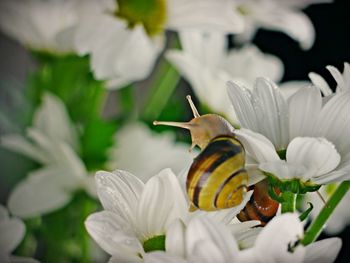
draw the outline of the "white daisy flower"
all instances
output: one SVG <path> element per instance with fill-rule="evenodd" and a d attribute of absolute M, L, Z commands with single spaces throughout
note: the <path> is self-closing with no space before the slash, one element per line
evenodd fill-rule
<path fill-rule="evenodd" d="M 74 43 L 73 32 L 77 22 L 77 17 L 75 7 L 75 1 L 69 0 L 18 0 L 14 1 L 10 0 L 6 0 L 0 2 L 0 26 L 1 30 L 32 50 L 54 53 L 68 53 L 74 51 Z"/>
<path fill-rule="evenodd" d="M 265 136 L 272 142 L 276 150 L 284 160 L 260 164 L 260 169 L 273 174 L 283 179 L 299 178 L 311 183 L 322 184 L 341 181 L 349 179 L 350 163 L 350 144 L 347 137 L 350 132 L 350 103 L 350 91 L 337 94 L 322 105 L 322 97 L 319 89 L 315 87 L 308 87 L 302 88 L 286 101 L 283 97 L 279 88 L 272 82 L 263 78 L 258 78 L 252 91 L 239 84 L 229 83 L 229 95 L 234 106 L 242 127 L 248 128 Z"/>
<path fill-rule="evenodd" d="M 246 249 L 240 250 L 237 241 L 231 234 L 228 228 L 224 225 L 209 219 L 198 217 L 191 220 L 187 227 L 182 229 L 177 225 L 173 224 L 172 228 L 178 228 L 177 232 L 169 230 L 167 237 L 167 243 L 166 252 L 155 252 L 145 255 L 145 262 L 149 263 L 172 262 L 219 262 L 217 263 L 231 262 L 333 262 L 339 252 L 341 245 L 341 240 L 337 238 L 326 239 L 312 244 L 306 247 L 296 244 L 303 234 L 303 226 L 296 214 L 285 214 L 276 217 L 264 227 L 258 235 L 253 247 Z"/>
<path fill-rule="evenodd" d="M 164 167 L 169 167 L 177 174 L 184 168 L 182 167 L 189 165 L 193 160 L 193 153 L 189 155 L 189 145 L 182 143 L 176 143 L 172 133 L 166 133 L 158 134 L 154 133 L 145 125 L 141 123 L 131 123 L 124 126 L 116 133 L 114 145 L 110 149 L 108 155 L 109 160 L 107 164 L 108 169 L 111 170 L 120 169 L 129 171 L 144 182 L 147 182 L 150 177 L 154 175 Z"/>
<path fill-rule="evenodd" d="M 308 0 L 304 1 L 286 0 L 282 1 L 278 0 L 236 0 L 237 5 L 237 9 L 242 14 L 245 19 L 245 29 L 243 34 L 236 36 L 244 41 L 251 39 L 255 34 L 258 28 L 264 28 L 270 30 L 280 31 L 285 33 L 298 42 L 303 49 L 309 49 L 313 45 L 315 38 L 315 30 L 308 16 L 299 10 L 311 4 L 333 2 L 330 0 Z"/>
<path fill-rule="evenodd" d="M 224 114 L 233 121 L 237 121 L 237 118 L 231 106 L 225 89 L 224 88 L 227 81 L 232 80 L 238 81 L 248 86 L 252 85 L 257 76 L 266 76 L 275 81 L 280 81 L 283 74 L 283 64 L 277 57 L 263 53 L 256 47 L 252 45 L 247 45 L 240 49 L 228 50 L 228 45 L 227 36 L 221 32 L 209 32 L 184 30 L 179 32 L 182 48 L 184 50 L 171 50 L 166 52 L 167 58 L 190 83 L 200 101 L 208 106 L 215 112 Z"/>
<path fill-rule="evenodd" d="M 10 195 L 8 202 L 8 206 L 11 212 L 16 215 L 25 218 L 32 217 L 51 212 L 64 206 L 71 200 L 72 192 L 78 189 L 84 189 L 93 196 L 95 195 L 93 181 L 93 177 L 88 177 L 88 173 L 82 161 L 79 157 L 76 152 L 79 148 L 77 134 L 62 102 L 52 94 L 46 93 L 41 106 L 35 112 L 32 126 L 27 129 L 27 136 L 14 134 L 6 135 L 1 138 L 1 145 L 12 151 L 25 155 L 41 164 L 42 167 L 30 173 L 30 175 L 16 186 Z"/>
<path fill-rule="evenodd" d="M 80 13 L 81 18 L 76 37 L 76 46 L 80 55 L 91 54 L 91 66 L 97 79 L 107 80 L 107 86 L 111 88 L 120 88 L 131 82 L 141 80 L 147 77 L 151 72 L 158 56 L 164 47 L 165 42 L 164 29 L 177 30 L 184 28 L 206 28 L 234 33 L 243 29 L 243 22 L 240 16 L 236 14 L 234 4 L 229 0 L 214 1 L 210 0 L 168 0 L 150 1 L 146 4 L 139 0 L 129 1 L 121 1 L 104 0 L 98 1 L 81 1 Z"/>
<path fill-rule="evenodd" d="M 146 253 L 155 250 L 164 250 L 165 242 L 165 236 L 170 225 L 177 220 L 187 223 L 193 217 L 209 217 L 229 225 L 231 230 L 241 237 L 243 245 L 248 246 L 251 241 L 250 235 L 246 233 L 250 228 L 259 224 L 258 221 L 248 222 L 239 227 L 232 223 L 232 219 L 237 215 L 250 198 L 251 192 L 247 194 L 241 205 L 234 208 L 213 212 L 208 212 L 198 211 L 191 213 L 188 211 L 189 203 L 177 178 L 170 169 L 164 169 L 158 174 L 152 177 L 145 183 L 133 175 L 125 171 L 117 170 L 112 173 L 106 172 L 97 172 L 96 177 L 97 189 L 99 197 L 105 210 L 101 212 L 90 215 L 86 221 L 86 226 L 89 233 L 101 247 L 112 256 L 112 261 L 139 262 L 144 257 Z"/>
<path fill-rule="evenodd" d="M 343 73 L 340 73 L 338 69 L 333 66 L 329 65 L 326 67 L 329 71 L 333 77 L 337 84 L 336 91 L 336 93 L 345 91 L 350 90 L 350 67 L 349 63 L 345 62 L 344 64 L 344 68 Z M 333 93 L 327 82 L 319 74 L 312 72 L 310 74 L 309 72 L 309 77 L 313 83 L 315 85 L 320 88 L 324 96 L 328 96 L 333 94 Z"/>
<path fill-rule="evenodd" d="M 325 225 L 324 232 L 330 235 L 340 234 L 350 223 L 350 213 L 348 208 L 350 204 L 350 192 L 347 193 L 340 202 L 335 209 Z M 310 214 L 312 218 L 316 218 L 320 211 L 325 205 L 318 195 L 319 194 L 313 193 L 308 193 L 305 198 L 307 202 L 311 202 L 314 207 Z M 335 190 L 337 186 L 336 184 L 328 184 L 330 185 L 323 186 L 318 190 L 321 195 L 327 200 L 331 197 Z"/>
<path fill-rule="evenodd" d="M 15 256 L 11 255 L 11 254 L 15 249 L 21 242 L 24 237 L 25 233 L 25 227 L 24 223 L 20 220 L 16 218 L 10 218 L 6 208 L 0 205 L 0 234 L 1 232 L 0 239 L 0 261 L 3 263 L 17 262 L 26 263 L 35 263 L 39 262 L 33 259 Z"/>

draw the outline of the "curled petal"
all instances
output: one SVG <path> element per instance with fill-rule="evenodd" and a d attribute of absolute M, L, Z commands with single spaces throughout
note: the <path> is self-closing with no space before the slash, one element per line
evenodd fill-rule
<path fill-rule="evenodd" d="M 288 147 L 286 156 L 287 162 L 292 164 L 299 165 L 306 167 L 308 170 L 313 172 L 315 177 L 328 173 L 334 170 L 338 165 L 341 159 L 340 155 L 335 148 L 333 144 L 324 138 L 297 137 L 291 141 Z"/>
<path fill-rule="evenodd" d="M 342 243 L 341 239 L 337 238 L 328 238 L 330 239 L 326 239 L 319 241 L 315 242 L 306 247 L 306 253 L 304 263 L 310 263 L 325 262 L 329 263 L 334 262 L 341 248 Z"/>

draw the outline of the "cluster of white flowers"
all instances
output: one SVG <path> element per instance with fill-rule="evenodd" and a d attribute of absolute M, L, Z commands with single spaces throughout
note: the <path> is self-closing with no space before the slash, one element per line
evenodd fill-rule
<path fill-rule="evenodd" d="M 331 2 L 326 0 L 297 1 L 255 0 L 244 1 L 236 0 L 222 0 L 218 1 L 206 0 L 168 0 L 150 1 L 146 7 L 140 0 L 130 2 L 119 0 L 104 0 L 100 1 L 72 0 L 68 1 L 48 0 L 14 1 L 6 0 L 1 3 L 0 7 L 1 29 L 31 49 L 53 53 L 65 53 L 73 52 L 83 55 L 89 54 L 91 58 L 91 67 L 96 78 L 108 81 L 108 86 L 112 88 L 120 88 L 131 82 L 144 79 L 151 73 L 157 58 L 165 46 L 165 30 L 185 31 L 202 30 L 209 32 L 216 32 L 237 34 L 237 39 L 246 41 L 250 39 L 258 28 L 265 28 L 284 32 L 299 42 L 302 47 L 307 49 L 311 47 L 314 41 L 314 29 L 308 17 L 300 10 L 310 4 Z"/>
<path fill-rule="evenodd" d="M 270 262 L 333 262 L 341 247 L 341 241 L 338 237 L 317 242 L 305 247 L 298 243 L 303 234 L 303 225 L 296 214 L 284 214 L 276 217 L 263 229 L 255 227 L 260 223 L 255 221 L 239 223 L 233 219 L 247 202 L 251 193 L 246 198 L 240 206 L 229 209 L 212 212 L 197 211 L 193 213 L 188 212 L 188 202 L 177 178 L 170 169 L 165 169 L 144 184 L 135 176 L 125 171 L 117 170 L 113 173 L 105 172 L 97 172 L 96 177 L 99 197 L 105 210 L 91 215 L 86 221 L 87 230 L 100 246 L 111 255 L 111 262 L 247 262 L 260 262 L 268 260 Z M 165 252 L 155 252 L 155 250 L 165 250 Z"/>

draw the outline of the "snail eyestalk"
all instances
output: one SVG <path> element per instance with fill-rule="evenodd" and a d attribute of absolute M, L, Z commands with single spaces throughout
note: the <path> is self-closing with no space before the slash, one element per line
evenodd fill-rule
<path fill-rule="evenodd" d="M 200 116 L 200 115 L 197 109 L 192 100 L 190 95 L 187 95 L 186 98 L 187 99 L 192 111 L 195 118 L 201 117 Z"/>

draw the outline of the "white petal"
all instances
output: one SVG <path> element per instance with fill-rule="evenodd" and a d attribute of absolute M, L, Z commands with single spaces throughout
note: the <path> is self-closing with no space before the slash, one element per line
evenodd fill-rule
<path fill-rule="evenodd" d="M 256 100 L 251 101 L 255 107 L 256 114 L 259 125 L 259 132 L 266 136 L 275 146 L 277 150 L 285 149 L 289 139 L 288 120 L 288 107 L 287 103 L 284 99 L 279 88 L 272 82 L 267 79 L 263 78 L 257 78 L 256 81 L 253 92 L 256 96 Z"/>
<path fill-rule="evenodd" d="M 262 163 L 262 162 L 279 160 L 279 158 L 274 147 L 270 141 L 265 137 L 262 135 L 258 133 L 256 133 L 247 129 L 238 129 L 240 130 L 235 130 L 235 134 L 237 138 L 241 141 L 246 151 L 258 162 Z"/>
<path fill-rule="evenodd" d="M 310 175 L 305 167 L 298 164 L 294 164 L 288 163 L 285 161 L 278 161 L 274 162 L 262 163 L 259 166 L 260 169 L 264 171 L 272 174 L 282 180 L 286 179 L 301 178 L 305 179 L 305 180 L 309 179 Z"/>
<path fill-rule="evenodd" d="M 185 231 L 185 226 L 181 220 L 175 220 L 169 227 L 166 233 L 166 251 L 172 255 L 176 255 L 180 257 L 185 258 L 186 254 Z"/>
<path fill-rule="evenodd" d="M 43 102 L 35 113 L 33 120 L 33 128 L 40 130 L 44 134 L 50 138 L 56 140 L 65 142 L 72 146 L 75 149 L 77 149 L 77 142 L 78 140 L 77 135 L 72 125 L 66 109 L 62 101 L 57 97 L 49 93 L 45 93 L 43 98 Z M 61 127 L 58 130 L 57 127 Z"/>
<path fill-rule="evenodd" d="M 107 210 L 112 211 L 122 216 L 126 220 L 130 222 L 134 222 L 138 203 L 142 192 L 144 187 L 143 183 L 139 179 L 133 175 L 125 171 L 117 170 L 112 173 L 101 171 L 97 172 L 95 177 L 97 186 L 98 195 L 103 206 Z"/>
<path fill-rule="evenodd" d="M 198 243 L 204 240 L 208 242 L 207 245 L 212 244 L 216 247 L 220 249 L 220 253 L 224 259 L 233 261 L 238 252 L 238 246 L 236 241 L 228 229 L 222 224 L 218 222 L 211 220 L 206 217 L 195 217 L 189 222 L 186 234 L 187 245 L 186 243 L 188 253 L 190 254 L 197 249 Z M 210 250 L 206 252 L 209 254 L 212 252 Z"/>
<path fill-rule="evenodd" d="M 135 255 L 143 253 L 143 249 L 141 244 L 135 235 L 134 231 L 131 226 L 129 222 L 125 221 L 122 217 L 112 212 L 108 211 L 103 211 L 101 212 L 92 214 L 86 219 L 85 224 L 86 228 L 89 233 L 100 246 L 108 253 L 112 255 L 124 254 L 128 254 Z"/>
<path fill-rule="evenodd" d="M 184 259 L 173 255 L 169 253 L 157 251 L 158 252 L 154 252 L 145 254 L 144 258 L 144 262 L 147 263 L 165 263 L 163 262 L 172 263 L 186 263 L 190 262 L 185 260 Z M 117 263 L 116 261 L 115 263 Z"/>
<path fill-rule="evenodd" d="M 298 136 L 306 136 L 311 134 L 312 128 L 321 110 L 322 104 L 322 98 L 318 88 L 310 86 L 308 87 L 302 88 L 291 97 L 289 101 L 289 126 L 290 140 Z"/>
<path fill-rule="evenodd" d="M 212 263 L 212 262 L 221 263 L 230 262 L 228 261 L 233 260 L 233 258 L 225 258 L 225 254 L 221 251 L 217 244 L 214 243 L 209 240 L 201 239 L 196 242 L 190 252 L 189 258 L 191 262 L 195 262 Z"/>
<path fill-rule="evenodd" d="M 296 11 L 293 9 L 289 9 L 275 8 L 268 13 L 263 14 L 257 18 L 263 27 L 272 30 L 276 30 L 281 31 L 287 34 L 294 39 L 299 42 L 301 47 L 304 49 L 309 49 L 313 45 L 315 38 L 315 33 L 314 28 L 309 18 L 305 14 L 300 11 Z"/>
<path fill-rule="evenodd" d="M 313 172 L 315 177 L 328 173 L 332 171 L 337 167 L 339 163 L 341 158 L 339 154 L 332 143 L 323 138 L 297 137 L 291 141 L 287 149 L 286 158 L 288 163 L 304 166 L 309 170 Z"/>
<path fill-rule="evenodd" d="M 186 200 L 184 196 L 178 180 L 170 169 L 164 169 L 157 175 L 151 178 L 147 183 L 141 196 L 138 204 L 137 219 L 137 225 L 146 237 L 150 237 L 157 235 L 164 234 L 168 226 L 176 219 L 184 219 L 187 213 L 187 209 L 188 209 Z"/>
<path fill-rule="evenodd" d="M 288 244 L 292 245 L 303 236 L 303 226 L 299 219 L 297 214 L 293 214 L 287 213 L 273 218 L 263 229 L 257 239 L 254 248 L 255 252 L 267 262 L 302 262 L 305 253 L 305 249 L 300 245 L 293 253 L 288 252 Z"/>
<path fill-rule="evenodd" d="M 30 174 L 27 179 L 20 182 L 11 193 L 8 202 L 8 206 L 11 213 L 24 218 L 28 218 L 51 212 L 64 206 L 71 200 L 70 190 L 65 188 L 65 186 L 70 183 L 66 181 L 67 177 L 63 175 L 67 172 L 63 169 L 51 167 L 47 167 L 36 171 Z"/>
<path fill-rule="evenodd" d="M 233 79 L 240 80 L 244 83 L 247 83 L 248 86 L 252 86 L 256 78 L 263 76 L 277 82 L 281 80 L 284 70 L 282 61 L 278 58 L 272 55 L 264 53 L 255 46 L 251 44 L 248 44 L 239 49 L 233 49 L 229 51 L 227 55 L 223 58 L 223 68 L 228 72 L 229 72 Z"/>
<path fill-rule="evenodd" d="M 314 85 L 319 88 L 322 92 L 324 96 L 328 96 L 332 94 L 333 93 L 327 82 L 325 81 L 323 77 L 316 73 L 312 72 L 308 74 L 308 76 Z"/>
<path fill-rule="evenodd" d="M 39 148 L 35 146 L 23 137 L 18 135 L 5 135 L 1 137 L 1 146 L 2 146 L 10 150 L 24 155 L 38 162 L 42 163 L 46 163 L 47 161 L 47 157 Z"/>
<path fill-rule="evenodd" d="M 223 31 L 227 33 L 235 33 L 243 31 L 243 20 L 240 15 L 239 16 L 235 9 L 235 5 L 231 1 L 225 0 L 214 1 L 206 0 L 197 1 L 175 0 L 168 0 L 168 18 L 167 27 L 170 29 L 180 30 L 189 28 L 194 29 L 219 31 Z"/>
<path fill-rule="evenodd" d="M 242 127 L 247 128 L 254 131 L 258 131 L 259 127 L 258 126 L 258 120 L 256 114 L 255 109 L 252 103 L 253 95 L 250 90 L 249 90 L 239 83 L 229 81 L 227 84 L 227 89 L 229 97 L 236 113 L 239 121 Z"/>
<path fill-rule="evenodd" d="M 23 222 L 18 219 L 14 218 L 3 221 L 0 221 L 0 254 L 10 254 L 19 245 L 23 238 L 25 233 L 25 226 Z"/>
<path fill-rule="evenodd" d="M 348 114 L 350 111 L 350 91 L 346 91 L 344 92 L 338 93 L 328 101 L 324 107 L 323 107 L 315 125 L 314 136 L 325 137 L 335 145 L 337 150 L 342 156 L 342 157 L 347 155 L 349 159 L 342 159 L 342 163 L 350 160 L 350 155 L 346 154 L 350 151 L 350 142 L 348 139 L 348 134 L 350 134 L 350 115 Z"/>
<path fill-rule="evenodd" d="M 330 263 L 334 262 L 341 248 L 342 243 L 341 239 L 337 238 L 328 238 L 330 239 L 326 239 L 319 241 L 315 242 L 306 247 L 306 253 L 304 263 L 317 263 L 319 262 Z"/>
<path fill-rule="evenodd" d="M 308 81 L 287 81 L 289 82 L 280 83 L 279 85 L 281 93 L 283 97 L 286 101 L 300 89 L 307 86 L 310 86 L 311 83 Z"/>
<path fill-rule="evenodd" d="M 335 80 L 337 84 L 337 92 L 340 91 L 345 91 L 345 85 L 344 80 L 342 75 L 336 67 L 330 65 L 326 67 L 329 71 Z"/>

